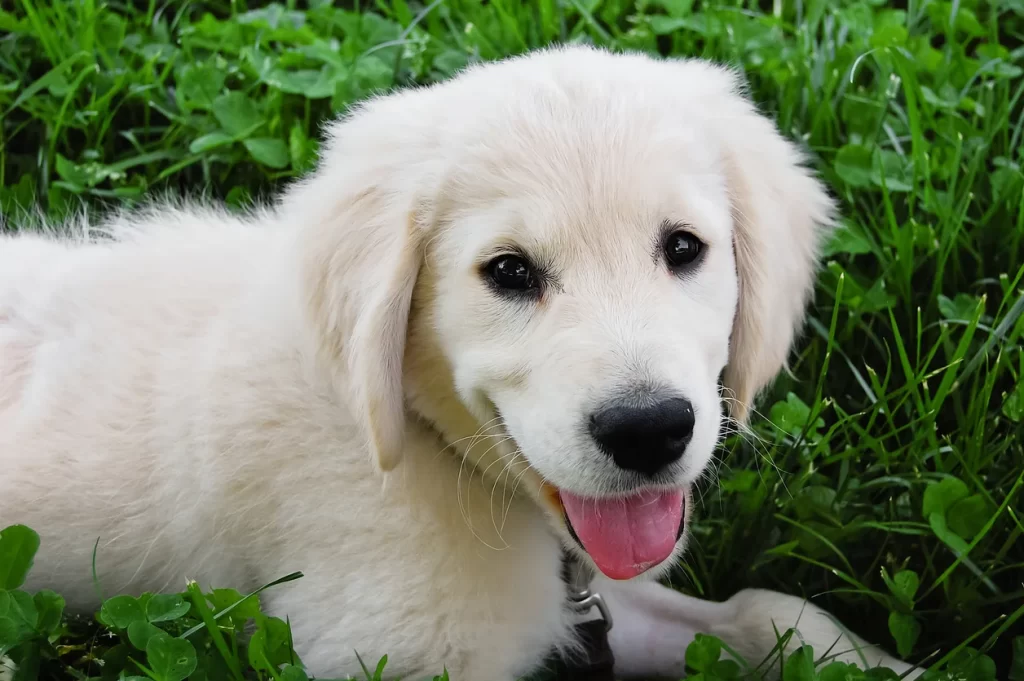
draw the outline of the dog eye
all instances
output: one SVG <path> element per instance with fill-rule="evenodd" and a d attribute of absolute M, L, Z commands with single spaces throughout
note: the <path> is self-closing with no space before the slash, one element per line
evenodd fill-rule
<path fill-rule="evenodd" d="M 664 245 L 665 257 L 670 267 L 674 269 L 682 268 L 695 262 L 702 252 L 704 245 L 697 237 L 686 231 L 679 230 L 671 233 L 667 238 Z"/>
<path fill-rule="evenodd" d="M 530 264 L 524 258 L 514 255 L 501 255 L 492 260 L 487 266 L 486 270 L 490 278 L 496 286 L 502 289 L 517 291 L 525 291 L 537 288 L 537 282 Z"/>

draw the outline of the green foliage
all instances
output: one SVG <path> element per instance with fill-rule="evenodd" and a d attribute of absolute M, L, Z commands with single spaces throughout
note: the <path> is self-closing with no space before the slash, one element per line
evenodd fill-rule
<path fill-rule="evenodd" d="M 366 3 L 217 1 L 162 4 L 16 0 L 0 9 L 0 210 L 16 220 L 19 209 L 39 204 L 55 217 L 83 205 L 136 201 L 155 190 L 202 191 L 239 207 L 312 166 L 320 124 L 377 90 L 441 80 L 469 63 L 499 58 L 558 41 L 585 41 L 617 48 L 716 58 L 744 68 L 752 95 L 790 137 L 801 140 L 842 205 L 843 223 L 828 245 L 807 332 L 784 375 L 763 399 L 765 415 L 754 419 L 751 432 L 729 437 L 716 484 L 703 489 L 693 549 L 682 566 L 681 589 L 716 600 L 751 585 L 810 595 L 856 631 L 915 660 L 929 658 L 983 676 L 995 661 L 1001 678 L 1024 679 L 1019 619 L 1024 613 L 1024 502 L 1024 171 L 1024 5 L 1018 0 L 932 0 L 894 5 L 876 0 L 780 2 L 667 0 L 385 1 Z M 143 653 L 184 618 L 198 626 L 234 603 L 236 609 L 194 640 L 197 668 L 229 678 L 242 669 L 262 674 L 281 659 L 280 625 L 263 623 L 261 650 L 234 657 L 233 634 L 260 617 L 253 601 L 216 591 L 171 601 L 116 600 L 99 613 L 120 641 L 111 659 L 133 656 L 153 674 L 175 675 L 180 655 L 158 671 Z M 0 540 L 12 557 L 0 569 L 0 641 L 31 647 L 31 665 L 97 653 L 40 643 L 79 632 L 80 623 L 54 624 L 59 596 L 16 596 L 36 546 L 22 529 Z M 711 643 L 703 639 L 691 653 L 693 673 L 729 678 Z M 867 673 L 814 662 L 820 679 L 868 678 Z M 799 657 L 785 673 L 807 676 L 807 661 Z M 302 673 L 296 665 L 275 673 L 290 679 Z M 222 646 L 239 666 L 229 667 Z"/>
<path fill-rule="evenodd" d="M 81 681 L 106 681 L 110 679 L 166 681 L 244 681 L 307 681 L 311 680 L 293 647 L 290 627 L 287 621 L 261 613 L 258 596 L 264 589 L 302 577 L 297 572 L 245 596 L 229 588 L 204 592 L 192 581 L 183 593 L 118 595 L 105 600 L 92 622 L 65 615 L 63 597 L 46 589 L 33 594 L 17 588 L 0 588 L 0 664 L 16 666 L 15 680 L 74 679 Z M 689 681 L 761 680 L 763 669 L 754 669 L 716 638 L 698 633 L 685 652 Z M 817 659 L 809 646 L 798 647 L 783 660 L 782 681 L 863 681 L 898 678 L 892 672 L 829 661 L 827 654 Z M 17 568 L 23 580 L 39 546 L 38 534 L 25 526 L 12 526 L 0 532 L 0 569 L 10 574 Z M 972 681 L 996 681 L 993 660 L 970 649 L 963 650 L 943 669 L 944 678 L 963 678 Z M 366 681 L 383 681 L 388 661 L 385 655 L 372 671 L 363 664 Z M 911 598 L 916 580 L 900 572 L 892 582 Z M 1023 637 L 1015 640 L 1014 674 L 1024 661 Z M 784 649 L 794 632 L 781 634 L 778 649 Z M 447 671 L 431 681 L 448 681 Z"/>
<path fill-rule="evenodd" d="M 5 558 L 0 565 L 0 588 L 7 589 L 14 589 L 22 585 L 31 567 L 34 556 L 39 546 L 39 540 L 37 535 L 27 527 L 16 525 L 7 528 L 0 532 L 0 552 Z"/>
<path fill-rule="evenodd" d="M 73 679 L 79 681 L 138 680 L 167 681 L 304 681 L 311 679 L 293 648 L 289 622 L 262 613 L 258 597 L 263 590 L 302 577 L 295 572 L 246 595 L 231 589 L 202 590 L 192 581 L 183 593 L 120 595 L 105 599 L 92 621 L 65 614 L 63 597 L 46 589 L 33 594 L 20 590 L 40 544 L 38 534 L 24 526 L 11 526 L 0 532 L 0 574 L 18 576 L 7 580 L 0 590 L 0 665 L 15 665 L 14 681 Z M 366 671 L 367 681 L 380 681 L 388 659 L 384 657 L 373 672 Z M 446 672 L 431 681 L 448 681 Z M 5 667 L 0 667 L 0 680 L 4 678 Z"/>

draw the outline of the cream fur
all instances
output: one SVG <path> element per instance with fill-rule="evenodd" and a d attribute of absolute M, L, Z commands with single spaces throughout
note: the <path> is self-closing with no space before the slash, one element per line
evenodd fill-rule
<path fill-rule="evenodd" d="M 558 560 L 563 544 L 577 552 L 550 492 L 556 487 L 594 495 L 620 492 L 637 485 L 592 444 L 580 426 L 591 409 L 642 380 L 688 395 L 698 416 L 694 440 L 664 485 L 689 489 L 711 460 L 723 416 L 718 381 L 722 373 L 738 420 L 783 365 L 804 311 L 833 204 L 792 145 L 740 94 L 735 74 L 702 61 L 666 61 L 575 46 L 473 68 L 444 84 L 376 98 L 330 127 L 318 169 L 265 211 L 239 217 L 207 208 L 165 205 L 113 218 L 83 238 L 49 234 L 0 237 L 0 471 L 0 519 L 32 525 L 43 537 L 31 587 L 56 588 L 78 609 L 97 607 L 89 570 L 93 542 L 99 537 L 98 570 L 106 592 L 180 589 L 188 577 L 214 586 L 252 587 L 298 569 L 306 578 L 265 593 L 269 611 L 291 619 L 300 654 L 318 676 L 357 673 L 357 660 L 390 655 L 389 673 L 407 678 L 449 670 L 453 679 L 506 681 L 535 667 L 552 646 L 571 646 Z M 699 603 L 648 581 L 616 583 L 597 580 L 623 614 L 613 636 L 623 673 L 657 671 L 678 675 L 687 635 L 712 628 L 754 656 L 767 654 L 793 614 L 792 598 L 768 592 L 743 592 L 744 607 Z M 518 245 L 558 274 L 558 285 L 533 306 L 500 300 L 481 281 L 479 269 L 496 248 Z M 665 219 L 688 224 L 708 245 L 707 258 L 691 277 L 672 277 L 655 259 L 657 232 Z M 839 630 L 819 617 L 806 626 L 819 641 Z"/>

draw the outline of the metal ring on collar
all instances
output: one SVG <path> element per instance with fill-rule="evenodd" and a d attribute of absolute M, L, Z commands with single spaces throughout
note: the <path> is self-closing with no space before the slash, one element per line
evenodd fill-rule
<path fill-rule="evenodd" d="M 595 605 L 606 625 L 606 631 L 610 631 L 613 625 L 613 621 L 609 608 L 599 593 L 594 593 L 587 589 L 570 593 L 570 606 L 576 613 L 583 614 L 589 612 Z"/>

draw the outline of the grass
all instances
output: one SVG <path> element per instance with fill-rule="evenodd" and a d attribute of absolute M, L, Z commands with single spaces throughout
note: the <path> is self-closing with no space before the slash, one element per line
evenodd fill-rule
<path fill-rule="evenodd" d="M 912 660 L 935 662 L 963 680 L 1024 679 L 1024 376 L 1024 181 L 1021 137 L 1024 130 L 1024 4 L 1019 0 L 906 0 L 895 7 L 878 0 L 781 2 L 666 0 L 489 0 L 363 2 L 359 9 L 299 3 L 16 1 L 0 12 L 0 207 L 6 217 L 37 204 L 53 215 L 139 199 L 153 191 L 199 191 L 241 206 L 311 167 L 319 123 L 375 90 L 444 79 L 469 62 L 494 59 L 560 40 L 720 59 L 744 67 L 752 95 L 788 135 L 805 141 L 843 207 L 844 223 L 828 251 L 810 324 L 790 370 L 764 400 L 751 437 L 726 442 L 716 483 L 702 490 L 695 543 L 674 579 L 678 588 L 707 598 L 724 599 L 740 588 L 755 585 L 813 597 L 856 631 Z M 64 620 L 36 637 L 52 637 L 48 670 L 71 679 L 99 673 L 88 658 L 96 628 Z M 251 676 L 297 681 L 300 671 L 264 670 L 233 647 L 218 659 L 234 660 Z M 189 618 L 222 604 L 188 592 Z M 131 651 L 131 630 L 101 617 L 117 643 Z M 211 626 L 196 649 L 204 660 L 220 628 Z M 799 660 L 787 667 L 787 679 L 806 679 Z M 233 669 L 218 669 L 204 679 L 236 679 Z M 275 637 L 288 630 L 284 623 L 261 625 Z M 707 668 L 702 679 L 729 678 Z M 220 643 L 237 645 L 231 628 Z M 177 619 L 162 626 L 177 636 Z"/>

